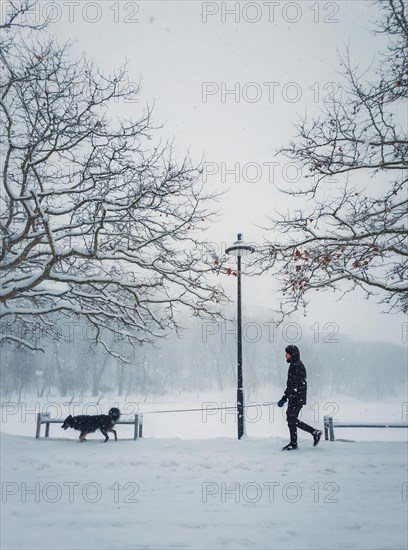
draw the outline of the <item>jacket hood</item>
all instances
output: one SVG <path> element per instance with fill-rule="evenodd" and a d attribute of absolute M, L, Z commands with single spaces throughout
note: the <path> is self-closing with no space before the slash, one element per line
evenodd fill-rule
<path fill-rule="evenodd" d="M 300 352 L 297 346 L 293 345 L 290 345 L 285 348 L 285 351 L 291 355 L 293 361 L 294 360 L 295 361 L 300 359 Z"/>

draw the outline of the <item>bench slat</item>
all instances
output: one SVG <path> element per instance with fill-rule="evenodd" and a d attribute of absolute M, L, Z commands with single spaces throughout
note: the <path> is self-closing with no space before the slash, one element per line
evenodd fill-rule
<path fill-rule="evenodd" d="M 364 424 L 354 423 L 334 423 L 334 426 L 337 427 L 342 428 L 346 427 L 361 428 L 407 428 L 408 426 L 407 424 L 403 423 L 395 423 L 397 424 L 389 423 L 380 423 L 382 424 L 376 423 L 368 423 Z"/>

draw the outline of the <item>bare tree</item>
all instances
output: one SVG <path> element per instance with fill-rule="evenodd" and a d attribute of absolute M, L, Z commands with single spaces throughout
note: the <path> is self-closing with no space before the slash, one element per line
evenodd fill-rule
<path fill-rule="evenodd" d="M 0 86 L 2 182 L 0 222 L 1 242 L 0 266 L 2 279 L 0 304 L 1 342 L 13 342 L 34 349 L 40 349 L 43 335 L 54 330 L 56 315 L 77 316 L 94 326 L 96 342 L 115 355 L 112 337 L 137 345 L 163 335 L 169 328 L 177 329 L 176 312 L 179 305 L 188 307 L 196 315 L 215 315 L 223 296 L 221 289 L 207 282 L 207 273 L 213 269 L 203 261 L 201 234 L 214 215 L 214 197 L 205 193 L 200 182 L 201 168 L 193 166 L 188 157 L 177 162 L 171 144 L 155 140 L 150 110 L 141 113 L 136 121 L 113 118 L 120 104 L 135 110 L 137 93 L 128 81 L 125 68 L 112 75 L 105 75 L 85 59 L 70 59 L 70 44 L 59 47 L 54 40 L 36 34 L 29 39 L 24 30 L 10 23 L 3 32 L 0 53 L 2 81 Z M 38 324 L 43 332 L 31 330 Z"/>
<path fill-rule="evenodd" d="M 13 27 L 14 29 L 19 28 L 25 29 L 42 30 L 47 26 L 48 22 L 47 17 L 41 22 L 30 22 L 25 16 L 25 14 L 33 9 L 37 3 L 37 0 L 21 0 L 17 1 L 13 0 L 8 0 L 2 4 L 1 17 L 5 19 L 0 21 L 0 30 L 9 29 Z M 4 35 L 2 38 L 2 45 L 3 47 L 9 42 Z"/>
<path fill-rule="evenodd" d="M 304 119 L 297 126 L 297 136 L 282 153 L 299 163 L 305 176 L 302 187 L 284 191 L 296 201 L 305 195 L 312 206 L 300 208 L 271 218 L 268 229 L 273 232 L 257 261 L 264 270 L 273 269 L 280 281 L 284 295 L 281 311 L 286 313 L 306 306 L 309 291 L 316 290 L 341 289 L 344 293 L 360 287 L 367 297 L 375 295 L 386 311 L 408 311 L 407 179 L 406 172 L 408 160 L 407 115 L 408 78 L 408 37 L 407 6 L 404 0 L 390 0 L 378 3 L 383 16 L 376 31 L 384 33 L 388 36 L 388 48 L 375 65 L 362 73 L 352 65 L 348 54 L 341 61 L 344 71 L 345 85 L 325 103 L 323 115 L 314 120 Z M 334 189 L 333 181 L 337 182 L 339 189 Z"/>

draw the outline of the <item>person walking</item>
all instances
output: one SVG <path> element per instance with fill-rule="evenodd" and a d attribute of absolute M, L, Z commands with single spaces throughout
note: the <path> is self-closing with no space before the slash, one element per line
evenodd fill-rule
<path fill-rule="evenodd" d="M 299 420 L 298 417 L 302 408 L 306 404 L 307 392 L 307 385 L 306 370 L 304 365 L 300 358 L 300 352 L 297 346 L 293 345 L 289 345 L 285 349 L 286 360 L 289 364 L 287 384 L 284 394 L 277 404 L 282 408 L 287 401 L 288 405 L 286 414 L 290 435 L 290 443 L 281 449 L 284 450 L 291 450 L 298 449 L 297 438 L 297 427 L 310 433 L 313 437 L 314 446 L 318 445 L 322 435 L 321 431 L 314 428 Z"/>

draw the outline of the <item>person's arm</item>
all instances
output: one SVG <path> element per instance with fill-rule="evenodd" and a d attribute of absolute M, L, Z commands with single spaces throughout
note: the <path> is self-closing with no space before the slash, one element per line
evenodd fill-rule
<path fill-rule="evenodd" d="M 289 385 L 290 373 L 289 375 L 290 369 L 288 373 L 288 378 L 286 388 L 282 397 L 279 401 L 278 404 L 279 407 L 283 407 L 283 405 L 287 402 L 289 395 Z"/>

